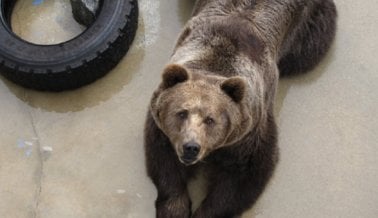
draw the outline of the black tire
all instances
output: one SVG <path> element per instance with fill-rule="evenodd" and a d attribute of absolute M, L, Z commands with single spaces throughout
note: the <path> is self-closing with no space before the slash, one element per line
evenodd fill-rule
<path fill-rule="evenodd" d="M 29 88 L 46 91 L 60 91 L 77 88 L 90 83 L 101 77 L 117 65 L 117 64 L 126 53 L 134 38 L 137 27 L 138 17 L 138 7 L 137 0 L 103 0 L 99 9 L 98 15 L 94 23 L 87 28 L 81 35 L 69 41 L 55 45 L 38 45 L 27 42 L 21 39 L 13 33 L 10 27 L 10 17 L 14 4 L 15 0 L 0 0 L 0 72 L 3 76 L 20 85 Z"/>

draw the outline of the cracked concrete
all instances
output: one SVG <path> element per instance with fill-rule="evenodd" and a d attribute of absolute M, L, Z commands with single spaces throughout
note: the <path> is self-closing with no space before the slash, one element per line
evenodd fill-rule
<path fill-rule="evenodd" d="M 58 93 L 45 93 L 24 89 L 0 77 L 0 217 L 11 218 L 79 218 L 84 217 L 139 218 L 154 217 L 154 202 L 156 190 L 147 177 L 144 169 L 143 142 L 143 124 L 149 99 L 160 78 L 160 72 L 170 55 L 177 35 L 189 16 L 193 0 L 159 1 L 140 0 L 140 21 L 136 39 L 130 51 L 117 67 L 105 77 L 95 83 L 74 91 Z M 339 11 L 339 26 L 336 41 L 331 51 L 319 67 L 305 75 L 281 80 L 276 101 L 276 113 L 280 132 L 279 141 L 281 156 L 277 170 L 268 188 L 254 208 L 244 214 L 242 218 L 267 218 L 271 217 L 296 218 L 340 217 L 347 218 L 375 218 L 378 213 L 378 139 L 377 135 L 378 123 L 376 116 L 378 112 L 378 69 L 375 56 L 378 50 L 376 21 L 377 1 L 371 0 L 357 2 L 350 0 L 335 0 Z M 33 6 L 31 1 L 18 1 L 12 22 L 14 31 L 25 39 L 37 43 L 57 43 L 73 37 L 81 32 L 84 28 L 74 22 L 67 0 L 59 1 L 46 1 L 38 6 Z M 191 184 L 191 192 L 195 199 L 194 205 L 198 205 L 201 197 L 201 182 L 196 181 Z"/>
<path fill-rule="evenodd" d="M 36 143 L 34 143 L 35 147 L 38 164 L 39 165 L 36 170 L 35 175 L 36 185 L 35 196 L 35 200 L 34 198 L 35 205 L 33 213 L 33 217 L 35 218 L 39 217 L 38 214 L 39 205 L 40 201 L 40 197 L 42 192 L 42 185 L 44 160 L 42 159 L 41 148 L 39 140 L 39 135 L 35 126 L 33 117 L 29 109 L 28 112 L 33 132 L 36 137 Z"/>

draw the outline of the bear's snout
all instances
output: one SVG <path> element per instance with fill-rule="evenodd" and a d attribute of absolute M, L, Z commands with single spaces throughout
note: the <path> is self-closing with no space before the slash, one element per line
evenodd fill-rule
<path fill-rule="evenodd" d="M 197 157 L 199 153 L 201 148 L 199 144 L 194 142 L 190 142 L 183 145 L 183 155 L 181 158 L 184 163 L 185 161 L 185 164 L 190 164 L 197 160 Z"/>

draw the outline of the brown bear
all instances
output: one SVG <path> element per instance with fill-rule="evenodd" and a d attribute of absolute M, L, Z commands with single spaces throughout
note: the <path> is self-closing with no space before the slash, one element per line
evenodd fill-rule
<path fill-rule="evenodd" d="M 279 75 L 305 72 L 313 68 L 325 54 L 334 38 L 336 22 L 336 9 L 333 0 L 198 0 L 195 5 L 192 18 L 188 22 L 179 38 L 169 63 L 164 70 L 161 84 L 153 94 L 145 126 L 145 148 L 147 172 L 159 192 L 155 204 L 157 217 L 166 218 L 174 217 L 181 218 L 195 217 L 193 218 L 237 217 L 254 204 L 264 189 L 273 172 L 278 159 L 277 133 L 273 110 L 274 101 Z M 195 175 L 199 168 L 205 169 L 208 184 L 207 195 L 199 207 L 192 213 L 187 188 L 188 181 Z"/>

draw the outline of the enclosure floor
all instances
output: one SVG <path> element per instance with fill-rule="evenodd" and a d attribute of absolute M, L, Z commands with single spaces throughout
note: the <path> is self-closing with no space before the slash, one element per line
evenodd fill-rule
<path fill-rule="evenodd" d="M 178 34 L 190 15 L 193 0 L 139 0 L 140 8 L 139 27 L 136 38 L 129 52 L 117 67 L 102 79 L 77 90 L 59 93 L 45 93 L 22 88 L 0 76 L 0 217 L 11 218 L 94 218 L 98 217 L 115 218 L 155 218 L 154 202 L 157 191 L 146 175 L 143 144 L 143 129 L 146 112 L 153 90 L 158 86 L 162 69 L 169 59 Z M 242 218 L 376 218 L 378 214 L 378 57 L 378 0 L 335 0 L 339 13 L 337 37 L 331 50 L 323 62 L 313 71 L 301 76 L 280 80 L 275 109 L 279 130 L 280 160 L 272 180 L 255 206 L 244 214 Z M 13 30 L 25 39 L 37 43 L 57 43 L 76 36 L 84 29 L 72 20 L 68 0 L 47 0 L 40 4 L 29 0 L 23 0 L 18 3 L 13 15 Z M 203 193 L 201 182 L 195 182 L 190 185 L 195 206 Z"/>

